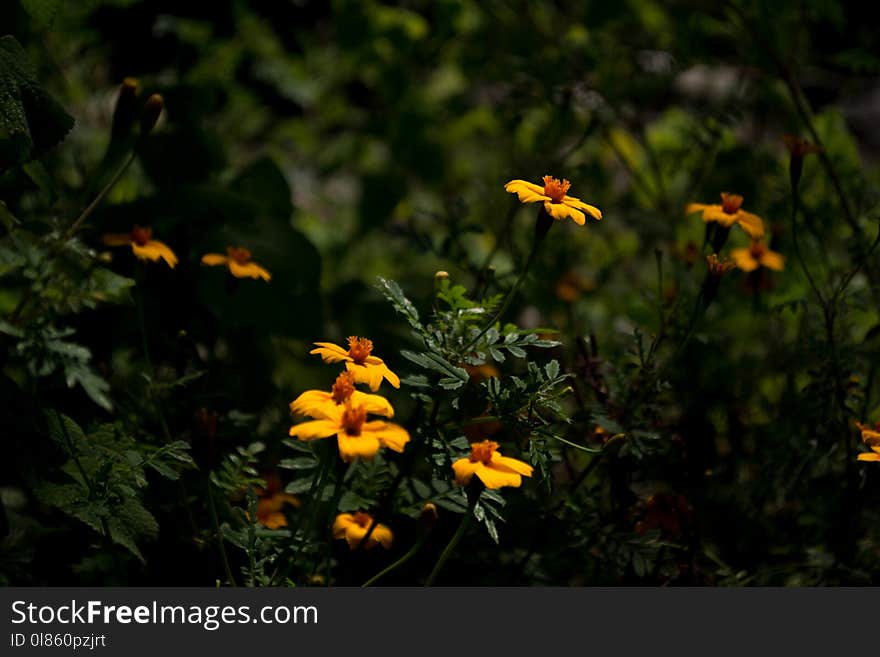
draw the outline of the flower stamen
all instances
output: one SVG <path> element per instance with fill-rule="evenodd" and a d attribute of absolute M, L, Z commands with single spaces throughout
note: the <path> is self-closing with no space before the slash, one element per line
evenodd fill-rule
<path fill-rule="evenodd" d="M 347 435 L 356 437 L 360 435 L 367 416 L 366 406 L 360 406 L 354 407 L 347 403 L 341 419 L 341 425 Z"/>
<path fill-rule="evenodd" d="M 722 202 L 722 211 L 726 214 L 732 215 L 737 213 L 741 208 L 743 201 L 743 196 L 738 194 L 732 194 L 725 192 L 721 192 Z"/>
<path fill-rule="evenodd" d="M 250 261 L 252 253 L 247 249 L 242 247 L 227 246 L 227 252 L 228 258 L 241 265 L 247 264 Z"/>
<path fill-rule="evenodd" d="M 350 399 L 355 390 L 354 381 L 354 377 L 350 372 L 345 371 L 338 376 L 331 389 L 331 396 L 337 405 L 341 405 Z"/>
<path fill-rule="evenodd" d="M 471 463 L 481 462 L 487 465 L 491 462 L 494 452 L 498 449 L 499 445 L 497 442 L 485 440 L 480 443 L 471 443 L 471 452 L 469 459 Z"/>
<path fill-rule="evenodd" d="M 363 365 L 368 357 L 371 355 L 373 345 L 372 341 L 366 338 L 361 338 L 354 336 L 349 336 L 348 339 L 349 349 L 348 354 L 353 360 L 357 364 Z"/>
<path fill-rule="evenodd" d="M 132 228 L 131 237 L 132 242 L 142 247 L 146 245 L 152 238 L 152 228 L 148 227 L 143 227 L 136 225 Z"/>
<path fill-rule="evenodd" d="M 543 176 L 544 188 L 544 195 L 550 198 L 553 203 L 562 203 L 571 185 L 571 183 L 566 179 L 560 180 L 549 175 Z"/>

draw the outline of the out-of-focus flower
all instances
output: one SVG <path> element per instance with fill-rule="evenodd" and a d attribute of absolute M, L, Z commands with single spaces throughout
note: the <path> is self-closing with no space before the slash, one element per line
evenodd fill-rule
<path fill-rule="evenodd" d="M 857 460 L 864 461 L 880 461 L 880 422 L 876 422 L 874 426 L 866 425 L 857 422 L 856 425 L 860 431 L 862 440 L 872 451 L 859 454 Z"/>
<path fill-rule="evenodd" d="M 478 443 L 471 443 L 471 454 L 454 462 L 452 466 L 455 473 L 455 483 L 460 486 L 466 486 L 475 474 L 488 489 L 496 489 L 506 486 L 517 487 L 521 486 L 521 476 L 532 476 L 533 468 L 529 465 L 517 459 L 502 456 L 497 450 L 499 446 L 497 442 L 486 440 Z"/>
<path fill-rule="evenodd" d="M 277 529 L 287 525 L 287 519 L 283 511 L 284 507 L 288 505 L 297 508 L 301 506 L 301 501 L 296 497 L 283 491 L 283 483 L 275 472 L 265 475 L 266 487 L 255 489 L 259 498 L 257 502 L 257 521 L 269 529 Z"/>
<path fill-rule="evenodd" d="M 131 246 L 133 252 L 138 259 L 155 261 L 161 258 L 169 267 L 174 268 L 178 262 L 178 258 L 170 248 L 162 242 L 152 239 L 152 228 L 135 225 L 130 233 L 114 234 L 106 234 L 101 238 L 104 244 L 115 247 L 122 246 Z"/>
<path fill-rule="evenodd" d="M 709 274 L 713 276 L 721 277 L 735 267 L 735 263 L 728 259 L 719 259 L 716 253 L 706 256 L 706 258 Z"/>
<path fill-rule="evenodd" d="M 348 339 L 349 348 L 346 350 L 335 344 L 327 342 L 315 342 L 318 348 L 311 350 L 310 354 L 319 354 L 325 363 L 345 362 L 346 369 L 352 373 L 357 383 L 367 383 L 372 390 L 377 391 L 384 377 L 395 389 L 400 387 L 400 378 L 388 368 L 382 359 L 372 355 L 373 344 L 371 340 L 350 335 Z"/>
<path fill-rule="evenodd" d="M 350 550 L 356 550 L 363 541 L 365 550 L 380 544 L 386 549 L 390 548 L 393 540 L 393 535 L 389 527 L 377 522 L 366 541 L 363 540 L 373 523 L 373 519 L 369 514 L 359 511 L 353 514 L 344 513 L 337 515 L 333 525 L 333 535 L 335 539 L 345 539 L 348 543 Z"/>
<path fill-rule="evenodd" d="M 251 260 L 252 253 L 247 249 L 239 246 L 228 246 L 226 255 L 211 253 L 204 255 L 201 259 L 201 263 L 209 266 L 226 265 L 230 273 L 237 278 L 249 278 L 256 279 L 260 278 L 266 281 L 271 281 L 271 274 L 261 266 Z"/>
<path fill-rule="evenodd" d="M 733 261 L 737 267 L 746 272 L 750 272 L 755 270 L 762 266 L 777 271 L 783 271 L 785 264 L 785 260 L 783 255 L 769 249 L 764 243 L 759 240 L 753 240 L 750 247 L 744 248 L 733 249 L 730 254 Z"/>
<path fill-rule="evenodd" d="M 641 520 L 636 523 L 635 531 L 640 534 L 652 529 L 659 529 L 666 538 L 677 538 L 692 525 L 694 518 L 693 507 L 683 495 L 668 493 L 658 493 L 648 498 Z"/>
<path fill-rule="evenodd" d="M 574 270 L 570 270 L 556 281 L 555 291 L 558 298 L 568 303 L 572 303 L 577 300 L 581 296 L 583 292 L 591 290 L 595 288 L 595 282 L 586 278 Z"/>
<path fill-rule="evenodd" d="M 345 462 L 350 462 L 356 458 L 369 460 L 375 457 L 381 447 L 385 447 L 401 453 L 410 437 L 406 429 L 396 424 L 377 420 L 367 421 L 367 407 L 362 405 L 354 405 L 350 400 L 341 406 L 325 407 L 326 417 L 297 424 L 290 428 L 289 435 L 303 441 L 326 438 L 336 434 L 340 456 Z"/>
<path fill-rule="evenodd" d="M 722 204 L 711 204 L 689 203 L 686 208 L 686 214 L 701 212 L 703 221 L 707 223 L 714 222 L 725 228 L 729 228 L 736 223 L 753 239 L 761 239 L 764 234 L 764 227 L 762 219 L 758 216 L 740 209 L 744 198 L 740 195 L 721 192 Z"/>
<path fill-rule="evenodd" d="M 393 417 L 394 411 L 388 400 L 381 396 L 364 393 L 355 389 L 354 375 L 347 370 L 339 374 L 330 391 L 312 390 L 305 391 L 290 403 L 290 410 L 293 415 L 308 416 L 319 419 L 330 417 L 340 407 L 344 406 L 348 401 L 353 405 L 364 406 L 369 414 L 381 415 L 389 418 Z"/>
<path fill-rule="evenodd" d="M 468 373 L 471 381 L 475 383 L 479 383 L 487 380 L 491 378 L 501 378 L 500 372 L 496 366 L 490 363 L 486 363 L 479 365 L 471 365 L 465 364 L 464 367 Z"/>
<path fill-rule="evenodd" d="M 597 208 L 584 202 L 578 198 L 566 195 L 571 185 L 567 179 L 560 180 L 546 174 L 543 178 L 544 187 L 522 180 L 516 179 L 505 184 L 505 191 L 517 194 L 520 202 L 525 203 L 543 202 L 544 211 L 556 220 L 563 220 L 570 217 L 577 225 L 584 225 L 586 221 L 585 213 L 597 220 L 601 220 L 602 212 Z"/>

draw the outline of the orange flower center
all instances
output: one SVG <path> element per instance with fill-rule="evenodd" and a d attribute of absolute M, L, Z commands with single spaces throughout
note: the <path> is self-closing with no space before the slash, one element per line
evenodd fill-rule
<path fill-rule="evenodd" d="M 544 186 L 544 195 L 549 197 L 553 203 L 562 203 L 570 187 L 570 182 L 566 179 L 561 180 L 548 175 L 543 176 Z"/>
<path fill-rule="evenodd" d="M 721 194 L 722 200 L 722 209 L 725 214 L 735 214 L 739 211 L 743 201 L 743 196 L 736 194 L 731 194 L 724 192 Z"/>
<path fill-rule="evenodd" d="M 372 523 L 372 517 L 368 514 L 364 512 L 359 511 L 353 514 L 353 519 L 354 523 L 363 528 L 368 528 Z"/>
<path fill-rule="evenodd" d="M 248 263 L 251 258 L 251 253 L 248 249 L 241 247 L 235 247 L 229 246 L 227 249 L 228 258 L 241 265 Z"/>
<path fill-rule="evenodd" d="M 751 243 L 750 250 L 750 255 L 756 260 L 760 259 L 767 251 L 767 247 L 761 242 L 756 241 Z"/>
<path fill-rule="evenodd" d="M 349 436 L 360 436 L 367 414 L 365 406 L 354 407 L 347 403 L 341 419 L 342 427 Z"/>
<path fill-rule="evenodd" d="M 499 445 L 497 442 L 485 440 L 480 443 L 472 443 L 471 446 L 472 450 L 469 459 L 472 463 L 481 462 L 487 465 L 491 462 L 494 452 L 498 449 Z"/>
<path fill-rule="evenodd" d="M 143 227 L 136 225 L 131 229 L 131 241 L 140 246 L 145 246 L 152 236 L 152 229 L 149 227 Z"/>
<path fill-rule="evenodd" d="M 373 347 L 372 341 L 368 339 L 351 336 L 348 339 L 349 348 L 348 355 L 352 358 L 355 363 L 362 365 L 370 355 Z"/>
<path fill-rule="evenodd" d="M 345 371 L 338 376 L 331 389 L 331 394 L 333 399 L 337 405 L 343 404 L 351 397 L 355 389 L 354 384 L 354 377 L 350 372 Z"/>

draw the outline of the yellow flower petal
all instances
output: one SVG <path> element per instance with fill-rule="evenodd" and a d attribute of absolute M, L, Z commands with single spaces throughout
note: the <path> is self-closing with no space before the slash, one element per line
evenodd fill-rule
<path fill-rule="evenodd" d="M 702 218 L 704 222 L 716 222 L 725 227 L 730 227 L 736 222 L 736 215 L 725 213 L 720 205 L 706 205 L 703 211 Z"/>
<path fill-rule="evenodd" d="M 392 418 L 394 414 L 393 408 L 388 400 L 382 396 L 369 394 L 357 390 L 352 393 L 351 400 L 352 405 L 357 406 L 364 406 L 368 413 Z"/>
<path fill-rule="evenodd" d="M 350 361 L 351 359 L 346 350 L 336 344 L 325 342 L 315 342 L 318 348 L 310 350 L 310 354 L 316 354 L 320 355 L 325 363 L 333 363 L 345 360 Z"/>
<path fill-rule="evenodd" d="M 362 436 L 367 435 L 372 435 L 379 441 L 381 445 L 397 452 L 403 452 L 406 444 L 410 441 L 409 433 L 402 427 L 396 424 L 378 420 L 367 422 L 363 425 L 362 432 Z"/>
<path fill-rule="evenodd" d="M 597 220 L 602 220 L 602 212 L 597 207 L 590 205 L 575 197 L 565 196 L 563 199 L 563 203 L 572 207 L 583 211 L 590 215 Z"/>
<path fill-rule="evenodd" d="M 873 452 L 869 452 L 865 453 L 858 454 L 858 461 L 871 461 L 876 462 L 880 461 L 880 454 Z"/>
<path fill-rule="evenodd" d="M 228 262 L 230 272 L 237 278 L 249 278 L 256 279 L 261 278 L 266 281 L 270 281 L 271 277 L 268 271 L 255 263 L 251 262 L 245 263 L 239 263 L 231 259 Z"/>
<path fill-rule="evenodd" d="M 202 256 L 201 261 L 202 264 L 210 266 L 222 265 L 226 265 L 227 261 L 227 256 L 220 254 L 210 253 Z"/>
<path fill-rule="evenodd" d="M 532 466 L 524 462 L 514 458 L 501 456 L 498 452 L 494 453 L 489 467 L 494 467 L 498 466 L 509 469 L 512 472 L 526 476 L 532 476 L 533 470 Z"/>
<path fill-rule="evenodd" d="M 779 271 L 784 270 L 784 256 L 774 251 L 767 251 L 760 257 L 760 264 L 767 268 Z"/>
<path fill-rule="evenodd" d="M 131 243 L 133 252 L 138 258 L 153 261 L 161 259 L 167 263 L 169 267 L 174 268 L 178 262 L 177 257 L 169 247 L 160 241 L 154 240 L 149 240 L 142 246 L 135 243 Z"/>
<path fill-rule="evenodd" d="M 393 535 L 390 529 L 386 526 L 380 523 L 379 522 L 374 529 L 365 547 L 369 549 L 374 541 L 380 544 L 387 549 L 391 547 L 393 539 Z"/>
<path fill-rule="evenodd" d="M 360 436 L 350 436 L 344 430 L 337 433 L 338 441 L 338 445 L 340 456 L 344 462 L 348 463 L 358 458 L 365 460 L 370 460 L 374 458 L 378 452 L 381 446 L 379 439 L 376 435 L 362 432 Z M 366 423 L 363 428 L 365 428 L 370 423 Z"/>
<path fill-rule="evenodd" d="M 478 461 L 475 474 L 483 483 L 488 489 L 496 489 L 507 486 L 514 487 L 519 487 L 521 484 L 521 475 L 515 472 L 503 471 L 484 464 Z"/>
<path fill-rule="evenodd" d="M 348 513 L 343 513 L 336 516 L 332 530 L 334 539 L 344 538 L 347 529 L 354 523 L 354 518 L 352 514 Z"/>
<path fill-rule="evenodd" d="M 740 210 L 736 215 L 736 221 L 749 236 L 754 239 L 761 239 L 764 235 L 764 225 L 762 220 L 758 215 Z"/>
<path fill-rule="evenodd" d="M 292 414 L 306 416 L 310 416 L 317 419 L 330 419 L 338 407 L 331 394 L 327 392 L 319 390 L 307 390 L 300 394 L 294 401 L 290 403 L 290 410 Z"/>
<path fill-rule="evenodd" d="M 292 426 L 289 431 L 289 435 L 303 441 L 315 439 L 326 438 L 338 432 L 340 427 L 339 422 L 325 419 L 317 419 L 319 420 L 308 421 Z"/>
<path fill-rule="evenodd" d="M 455 461 L 452 465 L 455 475 L 455 485 L 464 486 L 468 484 L 477 470 L 477 466 L 483 464 L 476 462 L 471 462 L 469 458 L 465 457 Z"/>
<path fill-rule="evenodd" d="M 738 268 L 744 271 L 749 272 L 753 271 L 759 267 L 759 263 L 752 257 L 750 249 L 746 248 L 740 248 L 738 249 L 733 249 L 730 253 L 731 258 Z"/>
<path fill-rule="evenodd" d="M 585 216 L 582 212 L 563 203 L 553 203 L 547 200 L 544 204 L 545 211 L 556 220 L 563 220 L 570 217 L 579 225 L 585 225 Z"/>
<path fill-rule="evenodd" d="M 702 213 L 708 206 L 706 204 L 696 203 L 691 203 L 686 206 L 685 213 L 687 215 L 693 214 L 698 212 Z"/>
<path fill-rule="evenodd" d="M 540 201 L 549 201 L 549 197 L 545 196 L 543 187 L 528 182 L 523 180 L 512 180 L 505 185 L 505 191 L 512 193 L 517 193 L 520 202 L 525 203 L 532 203 Z"/>

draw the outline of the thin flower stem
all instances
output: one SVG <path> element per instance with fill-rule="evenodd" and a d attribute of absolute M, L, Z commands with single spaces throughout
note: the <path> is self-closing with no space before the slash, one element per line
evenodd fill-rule
<path fill-rule="evenodd" d="M 362 584 L 361 588 L 366 588 L 374 584 L 380 579 L 406 563 L 419 551 L 426 541 L 427 533 L 417 539 L 414 545 L 399 559 Z"/>
<path fill-rule="evenodd" d="M 217 543 L 224 571 L 231 586 L 236 587 L 237 585 L 230 566 L 225 548 L 224 541 L 219 522 L 216 506 L 214 500 L 213 493 L 210 486 L 210 482 L 206 479 L 206 490 L 211 521 L 215 539 Z"/>
<path fill-rule="evenodd" d="M 482 490 L 470 495 L 469 503 L 466 511 L 455 533 L 441 554 L 432 571 L 425 582 L 424 587 L 431 587 L 440 571 L 465 533 L 473 517 L 473 512 L 477 502 L 479 500 Z"/>
<path fill-rule="evenodd" d="M 132 163 L 135 157 L 135 151 L 132 150 L 105 186 L 100 191 L 90 204 L 84 209 L 63 235 L 62 241 L 65 241 L 74 235 L 81 226 L 107 194 L 118 181 Z"/>
<path fill-rule="evenodd" d="M 805 275 L 820 305 L 823 309 L 827 306 L 826 302 L 810 272 L 800 249 L 798 235 L 797 215 L 799 203 L 799 197 L 796 189 L 792 189 L 792 213 L 791 217 L 792 229 L 792 240 L 796 256 Z"/>
<path fill-rule="evenodd" d="M 513 286 L 507 294 L 502 305 L 489 322 L 484 327 L 462 350 L 466 354 L 504 314 L 517 294 L 528 272 L 543 241 L 544 235 L 538 235 L 535 240 L 523 269 Z"/>

